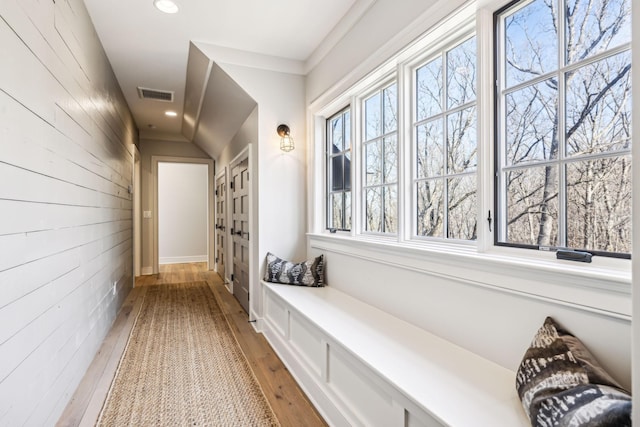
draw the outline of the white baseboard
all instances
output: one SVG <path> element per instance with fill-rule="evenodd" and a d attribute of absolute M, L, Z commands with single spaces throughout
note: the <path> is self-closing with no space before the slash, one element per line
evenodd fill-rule
<path fill-rule="evenodd" d="M 208 255 L 203 255 L 186 256 L 174 257 L 163 257 L 159 258 L 159 264 L 178 264 L 183 263 L 204 262 L 208 262 Z"/>

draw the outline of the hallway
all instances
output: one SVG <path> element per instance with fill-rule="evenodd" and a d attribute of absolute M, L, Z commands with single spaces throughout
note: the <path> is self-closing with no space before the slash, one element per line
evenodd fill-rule
<path fill-rule="evenodd" d="M 216 272 L 206 271 L 206 263 L 161 265 L 158 275 L 140 276 L 136 278 L 136 285 L 127 298 L 110 331 L 70 402 L 56 425 L 61 426 L 93 426 L 100 412 L 135 318 L 130 314 L 137 313 L 147 286 L 198 281 L 206 281 L 212 290 L 230 325 L 268 401 L 282 426 L 321 426 L 326 425 L 262 335 L 257 333 L 247 321 L 247 316 L 235 298 L 227 291 Z"/>

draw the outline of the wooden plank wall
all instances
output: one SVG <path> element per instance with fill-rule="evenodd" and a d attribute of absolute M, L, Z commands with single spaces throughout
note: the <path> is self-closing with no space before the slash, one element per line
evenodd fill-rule
<path fill-rule="evenodd" d="M 82 0 L 0 0 L 0 426 L 34 425 L 39 426 L 55 424 L 109 329 L 122 302 L 132 287 L 132 198 L 127 187 L 133 183 L 133 145 L 137 139 L 137 130 Z"/>

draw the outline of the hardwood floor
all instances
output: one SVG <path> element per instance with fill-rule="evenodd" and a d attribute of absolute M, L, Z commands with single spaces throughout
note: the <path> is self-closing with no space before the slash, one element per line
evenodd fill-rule
<path fill-rule="evenodd" d="M 239 303 L 227 290 L 217 273 L 206 270 L 206 262 L 192 264 L 176 264 L 160 266 L 160 273 L 156 275 L 142 276 L 136 278 L 136 285 L 125 301 L 119 315 L 66 409 L 57 424 L 58 427 L 93 426 L 98 417 L 129 335 L 135 316 L 139 308 L 147 286 L 181 282 L 204 281 L 208 283 L 227 318 L 236 338 L 279 421 L 283 427 L 290 426 L 323 426 L 327 425 L 306 397 L 291 375 L 262 335 L 255 332 Z"/>

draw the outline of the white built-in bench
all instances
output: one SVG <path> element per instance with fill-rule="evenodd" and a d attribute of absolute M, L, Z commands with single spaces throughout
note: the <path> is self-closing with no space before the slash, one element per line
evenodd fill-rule
<path fill-rule="evenodd" d="M 313 288 L 290 286 L 262 282 L 264 303 L 263 332 L 276 351 L 330 425 L 377 426 L 404 426 L 516 427 L 529 425 L 515 390 L 515 373 L 507 369 L 331 287 Z"/>

